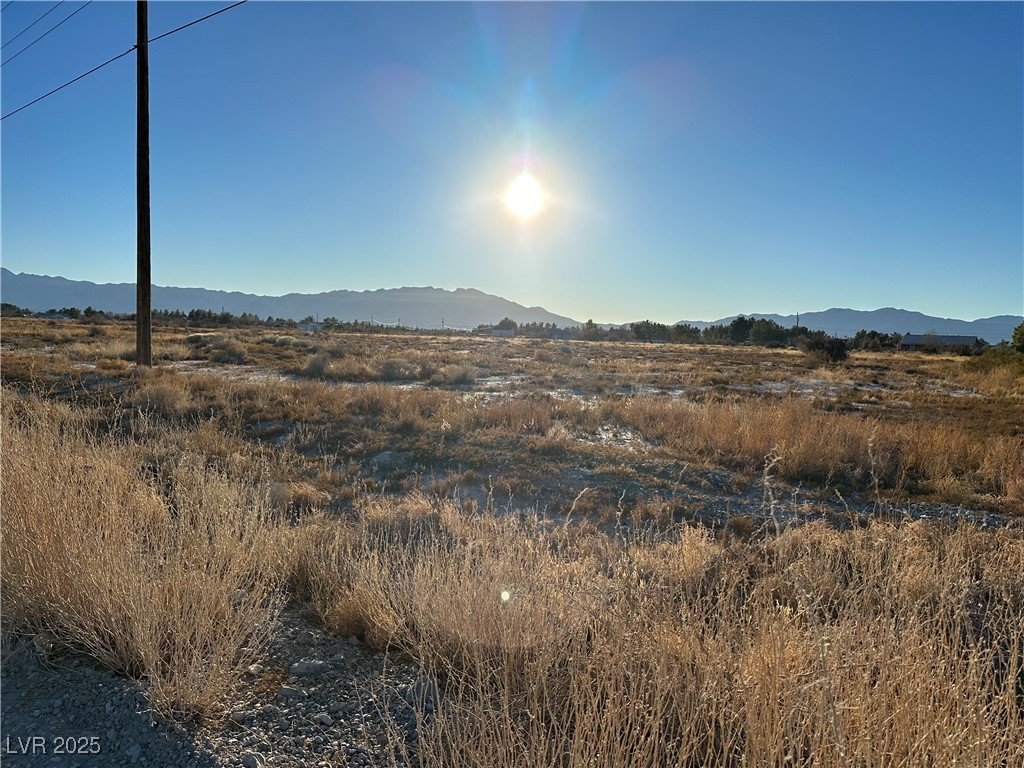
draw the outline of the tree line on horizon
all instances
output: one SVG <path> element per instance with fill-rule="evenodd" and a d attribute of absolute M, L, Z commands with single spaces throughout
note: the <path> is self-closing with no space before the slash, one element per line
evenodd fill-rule
<path fill-rule="evenodd" d="M 746 345 L 772 348 L 793 347 L 821 354 L 832 360 L 845 359 L 848 350 L 873 351 L 896 350 L 901 342 L 904 334 L 862 329 L 849 338 L 841 338 L 800 325 L 787 328 L 772 319 L 739 316 L 727 324 L 710 325 L 702 328 L 686 323 L 671 325 L 645 320 L 618 327 L 602 327 L 589 318 L 583 325 L 561 328 L 552 323 L 518 323 L 507 316 L 493 325 L 484 324 L 471 331 L 456 329 L 424 329 L 375 323 L 360 320 L 344 321 L 332 316 L 318 322 L 324 329 L 342 332 L 377 333 L 423 333 L 453 335 L 490 333 L 491 329 L 512 330 L 523 337 L 594 341 L 640 341 L 644 342 L 727 345 Z M 194 309 L 186 312 L 179 310 L 153 310 L 153 324 L 187 327 L 257 327 L 296 329 L 301 325 L 315 322 L 311 314 L 299 321 L 288 318 L 260 317 L 247 311 L 235 316 L 232 312 Z M 92 308 L 65 307 L 37 313 L 10 303 L 1 303 L 0 317 L 29 316 L 47 318 L 65 318 L 98 321 L 134 321 L 135 313 L 114 313 Z M 1024 323 L 1015 330 L 1011 347 L 1024 351 Z"/>

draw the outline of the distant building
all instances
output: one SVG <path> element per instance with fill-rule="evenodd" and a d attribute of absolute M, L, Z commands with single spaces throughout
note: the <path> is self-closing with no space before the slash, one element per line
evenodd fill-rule
<path fill-rule="evenodd" d="M 301 331 L 314 332 L 318 332 L 322 330 L 324 324 L 317 322 L 313 322 L 311 323 L 299 323 L 297 327 Z"/>
<path fill-rule="evenodd" d="M 914 334 L 906 333 L 901 342 L 898 349 L 909 351 L 954 351 L 959 352 L 974 351 L 980 348 L 982 344 L 977 336 L 943 335 L 937 334 Z"/>
<path fill-rule="evenodd" d="M 514 338 L 516 334 L 515 329 L 506 329 L 492 328 L 491 333 L 492 337 L 501 338 Z"/>

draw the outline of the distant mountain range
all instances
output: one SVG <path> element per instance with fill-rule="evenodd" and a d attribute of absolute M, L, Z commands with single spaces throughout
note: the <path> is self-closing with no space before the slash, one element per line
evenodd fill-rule
<path fill-rule="evenodd" d="M 834 336 L 849 337 L 861 329 L 889 333 L 897 332 L 902 333 L 976 336 L 990 343 L 1009 340 L 1015 327 L 1024 321 L 1024 316 L 1002 315 L 969 321 L 951 318 L 941 318 L 903 309 L 889 308 L 868 311 L 839 308 L 834 308 L 823 311 L 800 313 L 799 324 L 812 330 L 820 330 Z M 797 324 L 798 315 L 752 314 L 745 317 L 770 319 L 787 328 Z M 729 324 L 737 315 L 710 322 L 698 321 L 681 321 L 701 328 L 711 325 Z"/>
<path fill-rule="evenodd" d="M 298 320 L 310 315 L 321 319 L 334 316 L 342 321 L 359 320 L 426 328 L 471 328 L 481 324 L 493 324 L 507 316 L 519 323 L 551 323 L 564 328 L 583 324 L 540 307 L 529 307 L 474 289 L 447 290 L 428 287 L 385 289 L 358 292 L 342 290 L 313 294 L 294 293 L 281 296 L 263 296 L 205 289 L 153 286 L 153 309 L 180 310 L 203 309 L 288 318 Z M 887 308 L 870 311 L 835 309 L 800 314 L 799 323 L 806 327 L 840 336 L 850 336 L 860 329 L 906 333 L 979 336 L 992 344 L 1011 337 L 1013 329 L 1024 320 L 1022 316 L 1002 315 L 970 321 L 934 317 L 907 310 Z M 92 307 L 109 312 L 130 313 L 135 309 L 135 283 L 103 284 L 13 272 L 0 267 L 0 299 L 34 311 L 65 307 Z M 771 319 L 788 328 L 796 324 L 797 315 L 754 314 L 745 316 Z M 736 315 L 712 321 L 682 321 L 698 327 L 730 323 Z"/>
<path fill-rule="evenodd" d="M 226 311 L 236 315 L 251 313 L 263 318 L 269 316 L 299 320 L 307 316 L 318 318 L 334 317 L 341 321 L 369 321 L 423 328 L 473 328 L 481 324 L 495 324 L 507 316 L 519 323 L 553 323 L 560 327 L 579 325 L 579 321 L 552 313 L 540 307 L 528 307 L 478 290 L 461 288 L 451 291 L 429 287 L 411 287 L 358 292 L 342 290 L 313 294 L 294 293 L 281 296 L 264 296 L 199 288 L 185 288 L 154 286 L 152 300 L 153 309 L 188 311 L 194 309 Z M 23 273 L 17 274 L 0 267 L 0 295 L 3 301 L 36 311 L 65 307 L 93 308 L 116 313 L 135 312 L 136 288 L 134 283 L 103 284 Z"/>

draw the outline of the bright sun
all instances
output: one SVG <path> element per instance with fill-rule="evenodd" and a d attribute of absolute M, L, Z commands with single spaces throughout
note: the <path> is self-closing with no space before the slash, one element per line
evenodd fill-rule
<path fill-rule="evenodd" d="M 515 178 L 506 190 L 504 201 L 506 206 L 511 213 L 520 218 L 525 219 L 532 218 L 542 210 L 545 199 L 544 191 L 539 184 L 528 171 L 524 171 Z"/>

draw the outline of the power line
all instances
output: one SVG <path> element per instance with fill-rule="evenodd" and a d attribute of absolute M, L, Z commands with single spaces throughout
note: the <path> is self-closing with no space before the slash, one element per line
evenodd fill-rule
<path fill-rule="evenodd" d="M 1 7 L 0 6 L 0 11 L 6 10 L 8 6 L 12 4 L 15 0 L 10 0 L 6 3 Z"/>
<path fill-rule="evenodd" d="M 148 42 L 151 43 L 173 34 L 186 28 L 199 23 L 219 14 L 246 3 L 249 0 L 240 0 L 240 1 L 188 23 L 171 30 L 156 37 L 148 39 Z"/>
<path fill-rule="evenodd" d="M 133 45 L 132 47 L 97 66 L 18 108 L 0 117 L 3 120 L 35 104 L 117 60 L 136 50 L 137 46 Z M 162 34 L 146 41 L 150 43 L 168 36 L 207 19 L 243 4 L 249 0 L 240 0 L 240 1 L 200 18 Z"/>
<path fill-rule="evenodd" d="M 137 46 L 133 45 L 131 48 L 71 80 L 45 94 L 1 117 L 0 120 L 6 119 L 15 114 L 59 91 L 106 66 L 114 61 L 123 57 L 134 51 Z"/>
<path fill-rule="evenodd" d="M 82 10 L 93 2 L 93 0 L 88 0 L 85 4 L 81 6 L 37 38 L 28 45 L 11 56 L 6 60 L 0 63 L 0 67 L 5 65 L 38 42 Z"/>
<path fill-rule="evenodd" d="M 52 6 L 34 21 L 11 38 L 6 42 L 0 45 L 0 49 L 4 48 L 41 20 L 64 2 L 64 0 L 60 0 Z M 3 8 L 7 8 L 6 4 Z"/>

